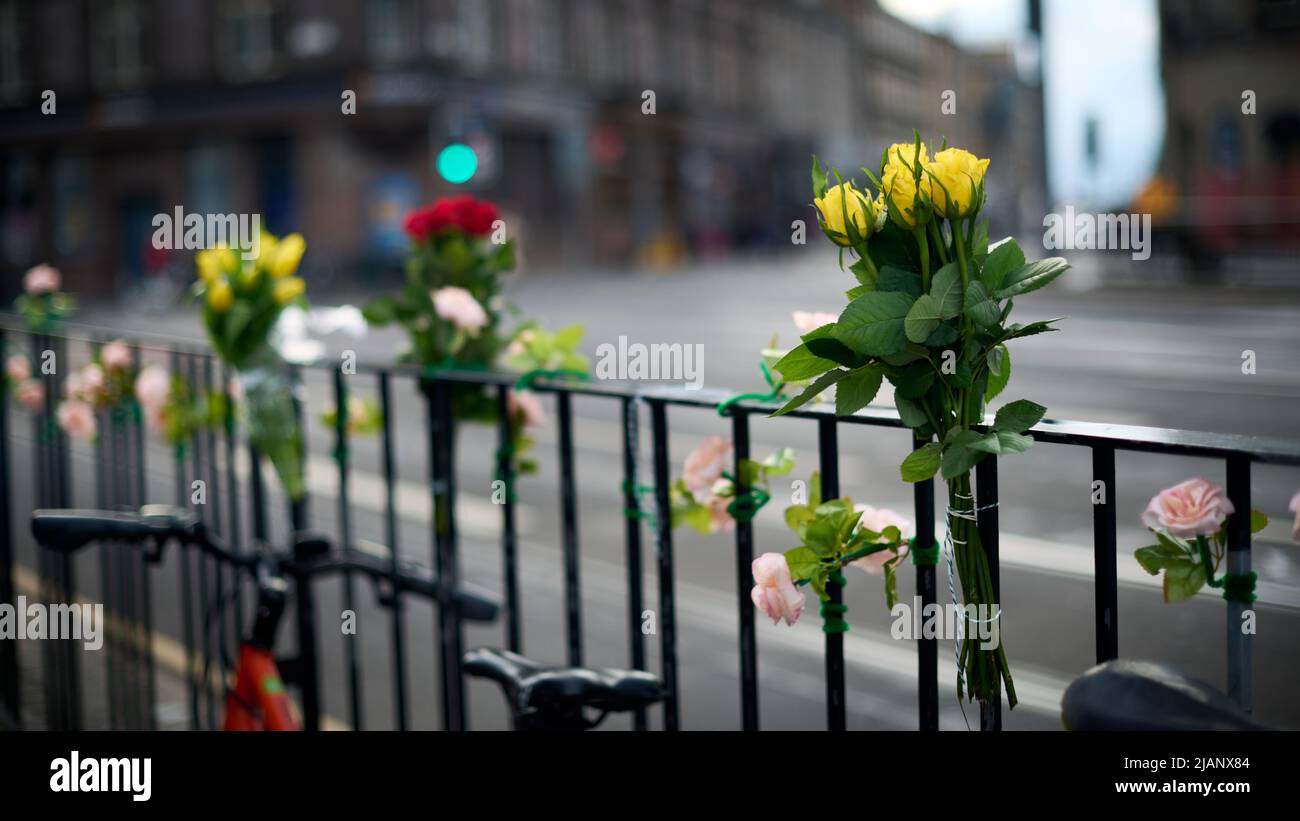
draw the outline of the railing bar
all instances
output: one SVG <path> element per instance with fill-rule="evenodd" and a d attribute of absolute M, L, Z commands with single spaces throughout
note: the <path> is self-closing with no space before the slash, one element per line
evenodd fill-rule
<path fill-rule="evenodd" d="M 140 580 L 140 620 L 137 640 L 144 656 L 145 667 L 144 716 L 146 730 L 156 730 L 156 696 L 155 663 L 152 638 L 153 631 L 150 570 L 142 555 L 134 550 L 131 554 L 136 564 Z M 147 463 L 145 440 L 146 427 L 143 412 L 132 385 L 129 401 L 132 409 L 132 430 L 134 446 L 134 465 L 136 474 L 135 505 L 143 505 L 148 496 L 146 479 Z M 142 364 L 142 352 L 138 346 L 131 346 L 131 355 L 134 372 L 138 375 Z"/>
<path fill-rule="evenodd" d="M 665 693 L 663 705 L 664 730 L 675 731 L 679 729 L 680 720 L 676 647 L 674 572 L 670 490 L 669 446 L 666 407 L 663 402 L 651 401 L 652 434 L 656 501 L 657 558 L 661 638 L 661 663 Z"/>
<path fill-rule="evenodd" d="M 927 636 L 923 634 L 917 637 L 918 669 L 918 730 L 932 732 L 939 730 L 938 687 L 938 643 L 934 636 Z M 934 478 L 914 483 L 915 548 L 929 549 L 935 544 L 935 493 Z M 917 595 L 920 600 L 923 615 L 937 601 L 937 587 L 936 568 L 935 564 L 917 563 L 915 567 Z M 919 449 L 930 440 L 913 437 L 913 449 Z"/>
<path fill-rule="evenodd" d="M 558 441 L 566 614 L 567 658 L 569 665 L 577 667 L 583 665 L 581 597 L 578 536 L 577 493 L 575 476 L 571 394 L 561 393 L 556 396 L 559 422 Z"/>
<path fill-rule="evenodd" d="M 335 369 L 333 383 L 335 406 L 335 459 L 338 471 L 338 516 L 339 538 L 345 552 L 352 549 L 353 537 L 350 506 L 350 473 L 349 438 L 347 429 L 349 393 L 345 382 L 346 376 L 341 362 Z M 355 634 L 341 633 L 344 649 L 345 666 L 347 670 L 349 693 L 349 710 L 352 727 L 357 730 L 364 730 L 361 694 L 362 681 L 360 661 L 358 657 Z M 356 616 L 354 575 L 350 569 L 343 572 L 343 607 Z"/>
<path fill-rule="evenodd" d="M 0 401 L 0 601 L 7 602 L 17 601 L 13 575 L 14 555 L 13 527 L 11 501 L 9 432 L 9 410 L 7 401 Z M 16 641 L 0 641 L 0 701 L 13 727 L 22 728 L 21 693 L 18 680 L 19 674 Z M 9 355 L 8 338 L 10 332 L 0 327 L 0 355 L 7 361 Z M 34 363 L 33 368 L 39 368 L 39 363 Z"/>
<path fill-rule="evenodd" d="M 394 412 L 388 373 L 382 373 L 377 377 L 383 423 L 381 442 L 385 500 L 384 515 L 385 539 L 390 551 L 392 582 L 391 626 L 393 653 L 393 676 L 395 721 L 398 730 L 407 730 L 406 662 L 405 657 L 401 573 L 399 552 L 396 504 L 396 471 L 393 440 Z"/>
<path fill-rule="evenodd" d="M 433 378 L 425 383 L 429 399 L 429 435 L 432 489 L 434 505 L 434 560 L 438 581 L 437 633 L 442 691 L 443 729 L 465 730 L 465 691 L 461 665 L 463 638 L 455 592 L 457 588 L 455 493 L 456 489 L 454 441 L 455 434 L 452 410 L 452 383 Z"/>
<path fill-rule="evenodd" d="M 827 704 L 827 728 L 831 731 L 844 731 L 846 727 L 846 707 L 845 700 L 846 680 L 843 633 L 827 632 L 825 636 L 825 677 Z M 834 419 L 823 419 L 818 422 L 819 446 L 819 465 L 821 477 L 822 499 L 827 500 L 840 498 L 840 493 L 837 424 Z M 840 605 L 843 601 L 843 592 L 839 584 L 830 579 L 825 587 L 830 604 Z"/>
<path fill-rule="evenodd" d="M 1093 506 L 1094 566 L 1094 609 L 1096 660 L 1098 664 L 1118 657 L 1117 519 L 1115 500 L 1117 492 L 1116 482 L 1115 449 L 1107 446 L 1093 446 L 1092 450 L 1093 484 L 1090 498 Z"/>
<path fill-rule="evenodd" d="M 239 481 L 236 466 L 238 451 L 237 423 L 233 397 L 231 393 L 232 369 L 223 363 L 221 374 L 221 394 L 224 400 L 223 417 L 224 447 L 227 475 L 228 522 L 229 542 L 232 551 L 238 554 L 242 553 L 244 536 L 241 510 Z M 234 594 L 233 611 L 234 635 L 238 641 L 244 636 L 243 595 L 243 578 L 237 570 L 233 575 Z"/>
<path fill-rule="evenodd" d="M 982 548 L 987 558 L 993 595 L 994 613 L 999 611 L 1001 601 L 1000 588 L 999 536 L 998 479 L 998 461 L 996 456 L 989 454 L 976 467 L 976 500 L 980 509 L 977 513 L 977 527 Z M 981 707 L 981 729 L 995 731 L 1002 730 L 1001 681 L 994 681 L 993 699 L 990 703 Z M 1000 636 L 1006 621 L 1003 613 L 997 626 Z"/>
<path fill-rule="evenodd" d="M 626 567 L 628 591 L 628 626 L 629 656 L 631 667 L 637 670 L 646 669 L 645 644 L 642 624 L 644 604 L 643 595 L 643 579 L 642 536 L 638 465 L 640 453 L 639 408 L 638 400 L 625 397 L 622 401 L 624 490 L 623 500 L 625 524 Z M 647 729 L 647 711 L 642 707 L 633 713 L 633 729 L 640 731 Z"/>
<path fill-rule="evenodd" d="M 211 526 L 217 533 L 228 536 L 228 531 L 223 525 L 221 498 L 222 494 L 218 460 L 217 434 L 213 426 L 205 425 L 205 450 L 207 458 L 208 494 L 206 501 L 210 507 L 212 518 Z M 214 601 L 217 608 L 215 615 L 217 632 L 215 645 L 222 681 L 226 681 L 229 676 L 227 660 L 228 635 L 226 629 L 227 617 L 224 611 L 226 569 L 223 563 L 213 561 L 213 573 L 215 585 Z M 215 390 L 214 375 L 214 356 L 205 353 L 202 358 L 203 378 L 206 396 L 212 396 Z"/>
<path fill-rule="evenodd" d="M 752 521 L 737 520 L 735 530 L 735 565 L 737 592 L 739 652 L 739 668 L 741 688 L 741 708 L 742 730 L 755 731 L 759 729 L 759 718 L 757 672 L 757 655 L 754 607 L 750 592 L 753 587 L 752 565 L 754 560 Z M 742 464 L 750 458 L 750 438 L 747 412 L 738 409 L 732 411 L 732 428 L 736 498 L 743 498 L 750 489 L 743 481 Z"/>
<path fill-rule="evenodd" d="M 1227 552 L 1225 560 L 1227 574 L 1242 575 L 1251 573 L 1251 460 L 1243 454 L 1227 459 L 1227 495 L 1235 511 L 1229 518 L 1227 524 Z M 1253 711 L 1252 633 L 1246 630 L 1243 623 L 1247 612 L 1252 610 L 1252 605 L 1245 602 L 1229 599 L 1226 608 L 1226 638 L 1228 677 L 1228 694 L 1247 714 Z"/>
<path fill-rule="evenodd" d="M 286 495 L 289 501 L 291 527 L 296 532 L 309 528 L 309 498 L 305 489 L 306 483 L 306 462 L 308 454 L 309 441 L 305 424 L 304 404 L 301 398 L 302 379 L 300 366 L 294 364 L 289 366 L 289 380 L 291 388 L 292 404 L 299 444 L 299 461 L 298 470 L 303 479 L 304 490 L 300 499 L 294 500 Z"/>
<path fill-rule="evenodd" d="M 200 723 L 197 682 L 195 676 L 195 645 L 193 633 L 192 598 L 189 550 L 183 549 L 178 552 L 178 568 L 180 581 L 183 643 L 185 650 L 187 690 L 191 730 L 199 729 Z M 176 501 L 177 506 L 187 510 L 192 508 L 186 477 L 186 464 L 185 443 L 182 439 L 174 447 L 174 474 Z M 183 378 L 182 373 L 180 353 L 174 349 L 171 353 L 171 371 L 178 378 Z M 186 382 L 191 393 L 197 388 L 187 377 Z"/>
<path fill-rule="evenodd" d="M 198 646 L 201 650 L 202 662 L 195 674 L 203 695 L 204 711 L 209 729 L 216 726 L 216 712 L 212 689 L 207 674 L 211 658 L 211 634 L 209 628 L 209 591 L 208 566 L 209 562 L 207 554 L 199 554 L 196 558 L 197 575 L 199 627 Z M 191 436 L 192 477 L 202 481 L 206 475 L 202 433 L 196 429 Z M 192 353 L 187 356 L 187 372 L 189 382 L 197 392 L 200 388 L 197 354 Z M 212 518 L 206 503 L 198 506 L 198 517 L 206 523 Z"/>
<path fill-rule="evenodd" d="M 507 647 L 513 652 L 522 654 L 522 643 L 518 579 L 517 532 L 515 504 L 515 479 L 512 441 L 513 423 L 510 414 L 510 388 L 503 385 L 497 388 L 498 432 L 497 479 L 503 483 L 502 524 L 503 582 L 505 593 L 505 622 Z"/>

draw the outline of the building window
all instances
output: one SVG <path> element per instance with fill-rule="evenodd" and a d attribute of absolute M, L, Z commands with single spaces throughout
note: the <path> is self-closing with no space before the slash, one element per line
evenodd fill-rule
<path fill-rule="evenodd" d="M 271 0 L 226 0 L 222 7 L 223 17 L 218 28 L 221 40 L 218 51 L 221 62 L 220 68 L 226 73 L 239 78 L 264 76 L 272 72 L 275 66 L 274 25 L 274 10 Z"/>
<path fill-rule="evenodd" d="M 141 0 L 110 0 L 96 6 L 97 18 L 94 32 L 96 79 L 100 85 L 110 88 L 128 88 L 138 85 L 142 81 L 144 73 L 143 46 L 144 27 Z"/>
<path fill-rule="evenodd" d="M 407 56 L 407 32 L 411 30 L 409 23 L 407 3 L 403 0 L 369 0 L 367 7 L 367 45 L 370 55 L 378 60 L 393 61 L 400 60 Z"/>

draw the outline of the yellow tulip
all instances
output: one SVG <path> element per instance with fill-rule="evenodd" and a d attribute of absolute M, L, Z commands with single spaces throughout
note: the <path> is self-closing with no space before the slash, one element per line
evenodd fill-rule
<path fill-rule="evenodd" d="M 821 214 L 825 228 L 836 235 L 831 237 L 833 241 L 842 246 L 847 246 L 851 244 L 845 218 L 845 214 L 860 238 L 865 239 L 876 226 L 876 206 L 865 194 L 854 187 L 850 181 L 838 185 L 829 187 L 821 198 L 816 198 L 814 203 Z"/>
<path fill-rule="evenodd" d="M 278 241 L 273 262 L 269 266 L 273 279 L 283 279 L 291 276 L 296 272 L 305 249 L 305 241 L 300 233 L 293 233 Z"/>
<path fill-rule="evenodd" d="M 228 280 L 220 278 L 210 284 L 207 291 L 207 302 L 209 307 L 218 314 L 223 314 L 231 309 L 234 298 L 233 290 Z"/>
<path fill-rule="evenodd" d="M 284 305 L 305 293 L 305 283 L 303 279 L 296 277 L 292 277 L 276 282 L 273 289 L 273 297 L 278 305 Z"/>
<path fill-rule="evenodd" d="M 222 244 L 212 248 L 199 251 L 196 255 L 196 264 L 201 280 L 210 284 L 235 268 L 236 262 L 233 252 Z"/>
<path fill-rule="evenodd" d="M 258 282 L 261 276 L 261 270 L 255 261 L 245 262 L 241 270 L 240 281 L 240 286 L 243 291 L 247 292 L 252 290 Z"/>
<path fill-rule="evenodd" d="M 930 196 L 938 213 L 953 219 L 969 217 L 979 209 L 981 203 L 977 201 L 976 196 L 981 187 L 989 163 L 989 159 L 980 159 L 968 151 L 956 148 L 949 148 L 935 154 L 934 161 L 925 164 L 926 177 L 922 184 L 928 183 Z"/>
<path fill-rule="evenodd" d="M 276 237 L 271 234 L 266 232 L 262 232 L 259 238 L 258 254 L 255 259 L 256 262 L 264 266 L 268 267 L 273 263 L 276 258 L 279 243 Z"/>

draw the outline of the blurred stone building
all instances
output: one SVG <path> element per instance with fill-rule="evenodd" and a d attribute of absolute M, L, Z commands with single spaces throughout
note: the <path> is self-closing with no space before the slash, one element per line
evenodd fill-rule
<path fill-rule="evenodd" d="M 1159 178 L 1139 199 L 1137 209 L 1152 212 L 1158 238 L 1176 244 L 1202 268 L 1213 267 L 1224 255 L 1275 256 L 1289 267 L 1293 285 L 1296 255 L 1300 252 L 1300 92 L 1295 88 L 1300 71 L 1300 2 L 1292 0 L 1160 0 L 1161 66 L 1166 98 L 1167 126 Z"/>
<path fill-rule="evenodd" d="M 434 158 L 449 143 L 466 142 L 479 156 L 478 174 L 461 188 L 500 203 L 531 264 L 672 264 L 682 258 L 788 246 L 792 219 L 809 219 L 808 165 L 814 151 L 847 171 L 876 161 L 886 143 L 909 138 L 913 127 L 998 158 L 1002 231 L 1019 228 L 1016 208 L 1042 200 L 1041 94 L 1021 79 L 1009 54 L 969 54 L 882 11 L 873 0 L 40 0 L 0 0 L 0 292 L 15 288 L 18 273 L 38 260 L 61 266 L 78 292 L 121 296 L 154 279 L 188 276 L 191 255 L 152 248 L 152 216 L 182 206 L 190 213 L 260 213 L 272 232 L 302 231 L 309 241 L 308 274 L 323 285 L 390 275 L 402 246 L 402 213 L 455 187 L 439 179 Z M 953 90 L 956 113 L 942 112 L 943 92 Z"/>

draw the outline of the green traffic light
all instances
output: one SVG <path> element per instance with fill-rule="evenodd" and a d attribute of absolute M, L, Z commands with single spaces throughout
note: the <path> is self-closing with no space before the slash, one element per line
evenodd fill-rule
<path fill-rule="evenodd" d="M 453 184 L 461 184 L 470 180 L 477 171 L 478 159 L 473 149 L 467 145 L 459 143 L 455 143 L 444 147 L 437 157 L 436 166 L 439 173 L 443 179 Z"/>

